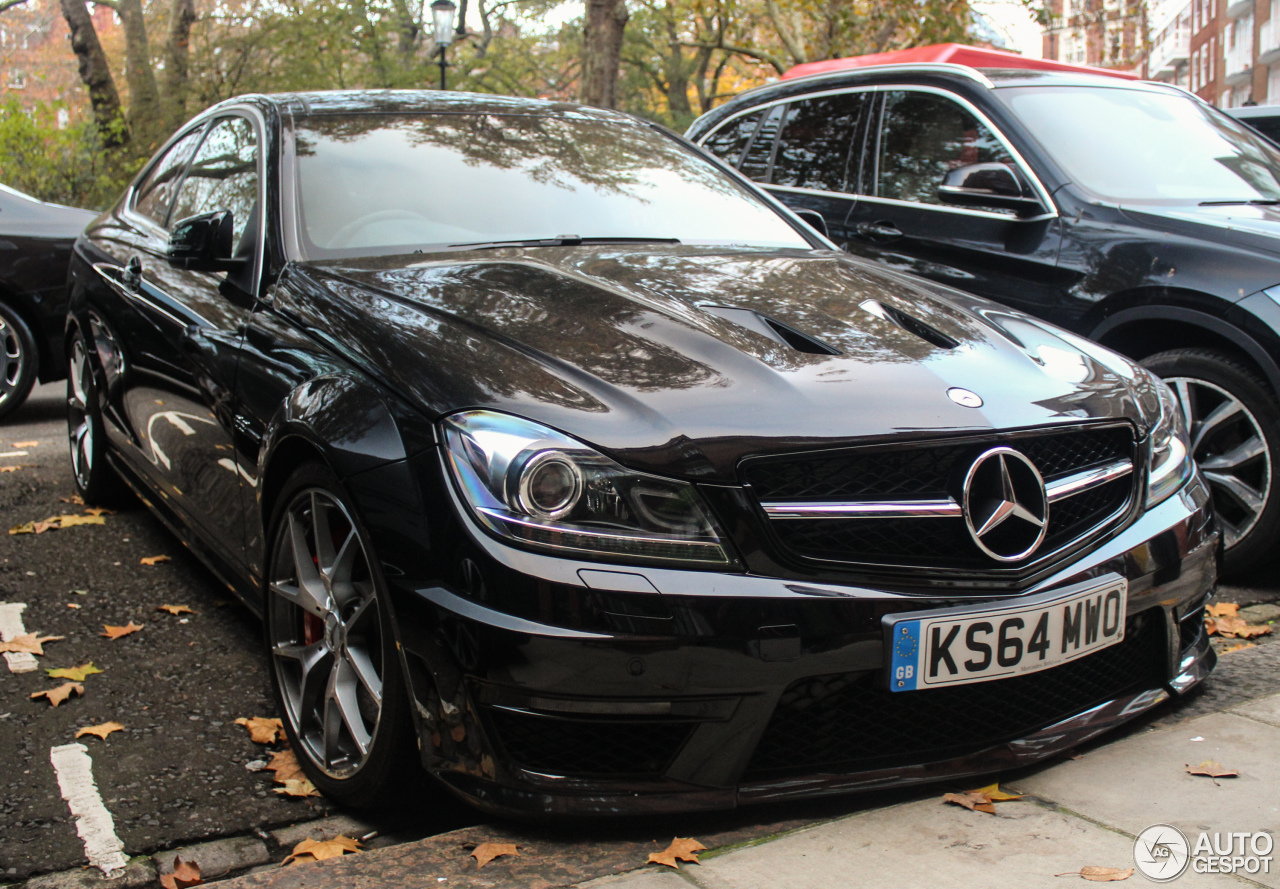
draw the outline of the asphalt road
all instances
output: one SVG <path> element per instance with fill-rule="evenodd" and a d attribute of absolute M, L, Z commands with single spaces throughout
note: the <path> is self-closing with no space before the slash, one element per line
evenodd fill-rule
<path fill-rule="evenodd" d="M 20 468 L 0 474 L 0 603 L 26 603 L 21 618 L 27 632 L 66 637 L 48 644 L 35 672 L 13 673 L 0 658 L 0 884 L 85 864 L 85 848 L 60 789 L 50 755 L 52 748 L 76 743 L 77 730 L 115 720 L 125 728 L 104 738 L 82 736 L 102 799 L 130 856 L 320 818 L 337 810 L 322 798 L 293 799 L 274 794 L 268 772 L 251 772 L 246 765 L 269 758 L 270 749 L 251 742 L 235 718 L 274 715 L 259 623 L 141 506 L 105 516 L 103 525 L 86 524 L 34 534 L 6 534 L 9 527 L 65 514 L 84 515 L 84 508 L 69 502 L 73 489 L 66 449 L 62 383 L 40 387 L 27 405 L 0 427 L 0 465 Z M 1266 649 L 1226 655 L 1201 692 L 1155 711 L 1127 732 L 1278 690 L 1280 643 L 1263 638 Z M 876 800 L 856 798 L 722 815 L 691 816 L 662 825 L 685 836 L 745 823 L 758 832 L 780 817 L 808 821 L 874 804 Z M 477 813 L 426 795 L 420 805 L 395 814 L 361 818 L 403 841 L 476 823 Z M 104 671 L 84 679 L 84 694 L 54 707 L 29 695 L 63 684 L 44 671 L 91 663 Z M 1280 583 L 1271 571 L 1264 582 L 1221 588 L 1220 598 L 1245 604 L 1280 601 Z M 124 626 L 133 620 L 142 630 L 114 640 L 102 636 L 104 625 Z M 171 615 L 157 609 L 163 605 L 187 605 L 195 614 Z M 141 558 L 167 554 L 169 561 L 146 567 Z"/>
<path fill-rule="evenodd" d="M 74 494 L 67 453 L 63 383 L 40 386 L 25 406 L 0 427 L 0 465 L 21 468 L 0 474 L 0 602 L 26 603 L 21 619 L 27 632 L 66 637 L 47 644 L 36 672 L 12 673 L 0 657 L 0 883 L 85 864 L 85 849 L 59 788 L 49 754 L 53 747 L 75 743 L 78 729 L 114 721 L 125 727 L 105 737 L 82 736 L 104 804 L 129 855 L 316 818 L 336 811 L 324 798 L 291 799 L 272 792 L 271 772 L 249 772 L 245 764 L 269 758 L 270 749 L 251 742 L 237 717 L 275 716 L 259 622 L 142 506 L 104 516 L 106 522 L 11 536 L 12 525 L 85 511 L 69 500 Z M 418 817 L 397 818 L 399 833 L 422 835 L 461 826 L 478 817 L 455 806 L 428 807 Z M 84 678 L 84 696 L 73 696 L 56 708 L 29 695 L 64 684 L 44 671 L 89 663 L 104 671 Z M 124 626 L 133 621 L 144 629 L 114 640 L 103 637 L 104 625 Z M 171 615 L 158 609 L 164 604 L 189 606 L 195 614 Z M 146 567 L 141 558 L 167 554 L 172 560 Z"/>

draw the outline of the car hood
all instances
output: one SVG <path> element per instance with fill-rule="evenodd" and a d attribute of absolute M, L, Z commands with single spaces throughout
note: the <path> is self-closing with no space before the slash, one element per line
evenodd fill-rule
<path fill-rule="evenodd" d="M 334 345 L 432 417 L 457 409 L 482 407 L 512 412 L 556 427 L 635 466 L 691 477 L 732 479 L 738 457 L 887 437 L 922 437 L 1126 417 L 1144 429 L 1153 403 L 1145 379 L 1112 353 L 1008 309 L 924 281 L 869 267 L 839 252 L 678 247 L 594 247 L 511 249 L 307 264 L 295 268 L 290 289 L 322 319 Z M 947 392 L 957 386 L 979 395 L 981 407 L 962 407 Z"/>
<path fill-rule="evenodd" d="M 1244 250 L 1271 254 L 1273 258 L 1280 254 L 1280 206 L 1261 204 L 1192 204 L 1156 205 L 1150 204 L 1121 206 L 1122 211 L 1134 221 L 1174 233 L 1213 240 Z"/>

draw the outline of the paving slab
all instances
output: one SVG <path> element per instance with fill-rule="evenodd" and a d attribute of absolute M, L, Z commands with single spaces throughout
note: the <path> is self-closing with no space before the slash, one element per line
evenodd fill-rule
<path fill-rule="evenodd" d="M 1275 726 L 1280 727 L 1280 693 L 1246 703 L 1233 709 L 1235 713 Z"/>
<path fill-rule="evenodd" d="M 1034 800 L 997 803 L 997 816 L 974 812 L 933 799 L 911 803 L 818 826 L 760 845 L 705 858 L 702 865 L 686 867 L 685 874 L 704 889 L 829 889 L 840 886 L 856 886 L 860 889 L 935 889 L 940 886 L 1001 889 L 1065 889 L 1081 880 L 1054 876 L 1092 866 L 1127 868 L 1133 866 L 1132 839 Z M 1199 887 L 1238 887 L 1248 885 L 1233 876 L 1186 874 L 1178 881 L 1179 889 Z M 619 889 L 638 889 L 642 884 L 621 880 Z"/>
<path fill-rule="evenodd" d="M 1183 722 L 1166 729 L 1135 734 L 1117 743 L 1092 750 L 1080 760 L 1062 762 L 1011 782 L 1018 791 L 1033 794 L 1096 822 L 1134 836 L 1154 823 L 1169 823 L 1185 832 L 1193 844 L 1201 831 L 1267 831 L 1280 838 L 1280 727 L 1232 713 L 1219 713 Z M 1236 778 L 1213 779 L 1187 774 L 1184 766 L 1197 764 L 1210 759 L 1241 774 Z M 1263 885 L 1280 889 L 1280 873 L 1274 872 L 1251 877 Z"/>
<path fill-rule="evenodd" d="M 628 874 L 605 877 L 578 885 L 577 889 L 689 889 L 691 883 L 676 872 L 663 872 L 642 871 Z M 689 866 L 685 865 L 686 873 Z"/>

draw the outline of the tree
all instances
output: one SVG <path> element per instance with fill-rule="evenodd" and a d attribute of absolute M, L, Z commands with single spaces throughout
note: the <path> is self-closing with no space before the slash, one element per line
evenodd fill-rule
<path fill-rule="evenodd" d="M 624 34 L 629 15 L 624 0 L 587 0 L 583 37 L 580 101 L 586 104 L 609 108 L 617 107 L 617 82 Z"/>

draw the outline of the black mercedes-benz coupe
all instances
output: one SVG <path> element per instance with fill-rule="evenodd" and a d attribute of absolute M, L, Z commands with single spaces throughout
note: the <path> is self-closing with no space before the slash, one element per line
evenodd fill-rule
<path fill-rule="evenodd" d="M 561 104 L 459 94 L 354 92 L 242 97 L 209 109 L 176 134 L 75 247 L 68 335 L 71 456 L 85 500 L 110 499 L 125 482 L 262 617 L 280 713 L 307 775 L 335 800 L 367 805 L 405 793 L 399 763 L 415 756 L 439 783 L 487 810 L 542 816 L 694 810 L 990 772 L 1064 750 L 1197 684 L 1215 663 L 1200 619 L 1215 579 L 1219 539 L 1173 394 L 1149 372 L 1117 354 L 1015 311 L 848 257 L 747 181 L 661 128 L 612 112 Z"/>
<path fill-rule="evenodd" d="M 0 419 L 23 405 L 34 383 L 63 379 L 67 363 L 62 350 L 66 311 L 66 284 L 67 266 L 75 239 L 96 214 L 89 211 L 43 202 L 0 184 Z"/>

